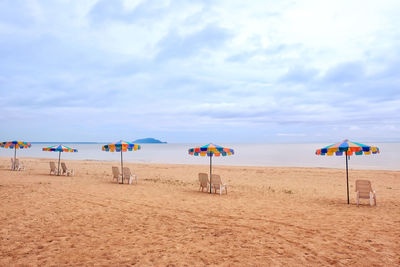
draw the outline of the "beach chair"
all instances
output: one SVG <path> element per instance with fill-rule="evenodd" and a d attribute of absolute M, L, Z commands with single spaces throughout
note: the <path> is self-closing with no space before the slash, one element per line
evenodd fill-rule
<path fill-rule="evenodd" d="M 17 171 L 25 170 L 25 168 L 22 162 L 19 161 L 19 159 L 15 159 L 14 166 L 14 170 L 19 170 Z"/>
<path fill-rule="evenodd" d="M 11 158 L 11 170 L 15 170 L 15 167 L 14 158 Z"/>
<path fill-rule="evenodd" d="M 227 184 L 224 184 L 221 180 L 220 176 L 216 174 L 212 174 L 211 181 L 211 186 L 213 190 L 214 188 L 214 193 L 216 193 L 218 189 L 220 193 L 221 196 L 224 188 L 227 195 Z"/>
<path fill-rule="evenodd" d="M 68 169 L 65 163 L 63 162 L 61 163 L 62 171 L 62 175 L 65 175 L 70 176 L 68 175 L 74 176 L 74 170 L 72 169 Z"/>
<path fill-rule="evenodd" d="M 198 176 L 199 182 L 200 184 L 199 191 L 201 190 L 203 193 L 204 189 L 205 188 L 207 192 L 208 190 L 209 182 L 208 178 L 208 174 L 206 173 L 199 173 Z"/>
<path fill-rule="evenodd" d="M 122 175 L 121 175 L 118 167 L 113 166 L 112 169 L 113 176 L 113 180 L 116 180 L 118 183 L 122 177 Z"/>
<path fill-rule="evenodd" d="M 51 161 L 50 164 L 50 176 L 51 174 L 56 175 L 58 174 L 58 170 L 56 166 L 55 162 Z"/>
<path fill-rule="evenodd" d="M 359 206 L 360 198 L 367 199 L 371 200 L 370 201 L 370 204 L 372 207 L 373 203 L 376 207 L 376 192 L 373 190 L 372 189 L 371 182 L 368 180 L 356 180 L 356 186 L 355 190 L 357 194 L 357 206 Z"/>
<path fill-rule="evenodd" d="M 124 180 L 128 180 L 128 183 L 131 184 L 132 184 L 134 178 L 136 183 L 136 185 L 138 180 L 136 175 L 131 173 L 130 169 L 128 167 L 124 167 L 123 170 L 123 174 Z"/>

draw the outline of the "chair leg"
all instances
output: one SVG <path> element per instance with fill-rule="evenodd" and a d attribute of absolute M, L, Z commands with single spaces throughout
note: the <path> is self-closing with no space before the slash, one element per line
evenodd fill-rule
<path fill-rule="evenodd" d="M 358 207 L 359 205 L 359 193 L 357 190 L 357 197 L 356 195 L 357 201 L 356 199 L 357 205 Z"/>
<path fill-rule="evenodd" d="M 372 192 L 370 192 L 370 206 L 373 206 L 375 204 L 376 206 L 376 198 L 374 193 Z"/>

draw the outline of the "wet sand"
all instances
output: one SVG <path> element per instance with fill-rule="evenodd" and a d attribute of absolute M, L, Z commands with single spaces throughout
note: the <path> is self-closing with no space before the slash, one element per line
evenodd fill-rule
<path fill-rule="evenodd" d="M 207 165 L 126 164 L 139 178 L 138 184 L 122 185 L 112 181 L 111 166 L 119 166 L 117 162 L 83 161 L 65 161 L 67 166 L 75 170 L 74 177 L 49 175 L 49 159 L 22 158 L 27 170 L 18 172 L 10 171 L 10 158 L 0 158 L 0 265 L 76 265 L 199 266 L 210 265 L 233 266 L 304 265 L 400 266 L 400 171 L 350 170 L 350 197 L 351 205 L 347 205 L 345 169 L 252 167 L 214 166 L 213 171 L 221 176 L 228 185 L 228 195 L 211 194 L 199 192 L 197 173 L 210 170 Z M 355 179 L 369 179 L 377 193 L 377 207 L 370 207 L 368 200 L 362 200 L 362 205 L 356 207 L 354 189 Z"/>

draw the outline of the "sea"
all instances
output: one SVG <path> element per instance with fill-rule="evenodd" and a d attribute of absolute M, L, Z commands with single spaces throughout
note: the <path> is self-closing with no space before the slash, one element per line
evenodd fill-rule
<path fill-rule="evenodd" d="M 291 167 L 345 168 L 345 156 L 320 156 L 315 154 L 316 149 L 324 147 L 330 144 L 310 143 L 303 143 L 301 144 L 217 144 L 222 146 L 232 148 L 235 152 L 233 156 L 219 157 L 212 157 L 213 165 L 244 166 Z M 141 144 L 141 150 L 124 152 L 123 157 L 124 162 L 141 163 L 188 164 L 196 164 L 209 165 L 209 157 L 192 156 L 187 153 L 189 148 L 205 145 L 203 144 L 169 144 Z M 400 143 L 374 143 L 373 145 L 378 146 L 380 150 L 380 154 L 370 155 L 351 156 L 349 162 L 349 169 L 392 170 L 400 170 Z M 79 150 L 76 153 L 66 152 L 61 153 L 61 159 L 74 160 L 115 161 L 120 161 L 120 153 L 116 152 L 108 152 L 102 151 L 102 144 L 98 143 L 63 143 L 67 146 Z M 32 143 L 32 147 L 28 149 L 17 149 L 17 156 L 18 158 L 28 157 L 58 159 L 58 152 L 52 152 L 42 151 L 42 148 L 54 145 L 54 143 Z M 15 150 L 0 148 L 0 157 L 13 157 Z"/>

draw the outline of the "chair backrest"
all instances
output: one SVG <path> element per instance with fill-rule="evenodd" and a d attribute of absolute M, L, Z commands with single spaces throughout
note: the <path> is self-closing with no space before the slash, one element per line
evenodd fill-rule
<path fill-rule="evenodd" d="M 204 187 L 207 187 L 208 182 L 209 184 L 208 178 L 208 174 L 206 173 L 200 173 L 198 174 L 200 185 Z"/>
<path fill-rule="evenodd" d="M 50 168 L 53 172 L 54 171 L 56 170 L 56 166 L 54 161 L 53 163 L 51 160 L 50 164 Z"/>
<path fill-rule="evenodd" d="M 61 166 L 64 172 L 68 171 L 67 170 L 66 164 L 63 162 L 62 161 Z"/>
<path fill-rule="evenodd" d="M 119 178 L 120 172 L 119 173 L 119 168 L 114 166 L 112 167 L 113 177 L 115 178 Z"/>
<path fill-rule="evenodd" d="M 369 198 L 369 193 L 373 191 L 372 189 L 371 182 L 368 180 L 356 180 L 356 186 L 355 191 L 357 192 L 358 190 L 359 194 L 359 197 L 364 198 Z"/>
<path fill-rule="evenodd" d="M 221 178 L 220 175 L 214 174 L 212 174 L 211 184 L 214 185 L 218 185 L 222 184 Z"/>
<path fill-rule="evenodd" d="M 123 171 L 124 177 L 130 177 L 131 176 L 131 172 L 129 168 L 127 167 L 123 167 Z"/>

